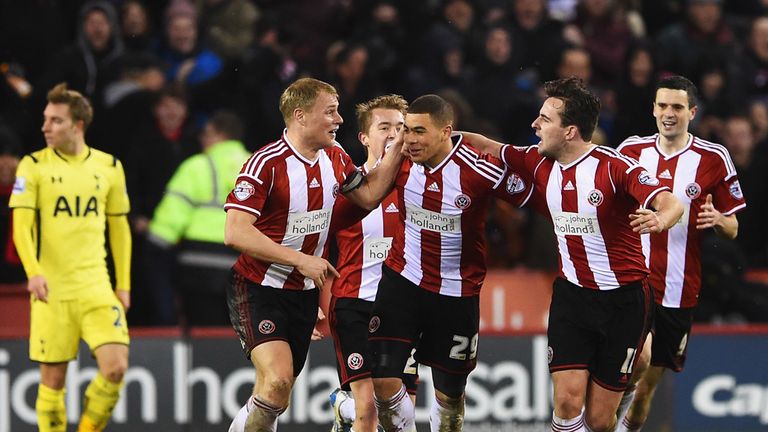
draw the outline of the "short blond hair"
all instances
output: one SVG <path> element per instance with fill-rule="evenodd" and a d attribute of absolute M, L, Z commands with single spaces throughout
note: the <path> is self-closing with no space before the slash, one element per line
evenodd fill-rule
<path fill-rule="evenodd" d="M 405 115 L 408 108 L 408 103 L 402 96 L 395 94 L 390 94 L 388 95 L 379 96 L 366 102 L 356 105 L 356 114 L 359 131 L 363 133 L 368 133 L 372 120 L 372 113 L 374 109 L 394 109 Z"/>
<path fill-rule="evenodd" d="M 66 82 L 62 82 L 51 89 L 47 94 L 47 102 L 54 104 L 65 104 L 69 106 L 70 115 L 73 122 L 83 120 L 83 130 L 85 131 L 91 123 L 93 118 L 93 110 L 90 101 L 78 91 L 68 89 Z"/>
<path fill-rule="evenodd" d="M 293 118 L 293 112 L 298 108 L 308 111 L 314 104 L 318 96 L 322 93 L 328 93 L 338 99 L 338 93 L 333 86 L 325 82 L 312 78 L 301 78 L 290 85 L 282 94 L 280 98 L 279 107 L 286 125 Z"/>

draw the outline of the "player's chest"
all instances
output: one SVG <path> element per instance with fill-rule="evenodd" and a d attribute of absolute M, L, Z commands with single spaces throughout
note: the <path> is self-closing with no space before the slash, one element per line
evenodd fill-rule
<path fill-rule="evenodd" d="M 472 212 L 480 206 L 480 202 L 485 199 L 486 192 L 480 191 L 478 187 L 474 187 L 473 179 L 468 176 L 462 177 L 460 171 L 452 172 L 449 168 L 433 173 L 414 167 L 408 175 L 404 175 L 397 181 L 406 209 L 415 207 L 448 215 L 457 216 Z"/>
<path fill-rule="evenodd" d="M 547 172 L 540 172 L 537 179 L 537 189 L 544 195 L 550 211 L 556 212 L 560 211 L 575 212 L 581 214 L 597 214 L 601 208 L 611 208 L 617 198 L 616 189 L 616 182 L 603 166 L 586 164 L 582 167 L 577 166 L 564 169 L 555 165 Z"/>
<path fill-rule="evenodd" d="M 81 217 L 100 216 L 104 210 L 104 205 L 111 185 L 107 173 L 95 167 L 84 165 L 77 166 L 61 165 L 53 165 L 51 169 L 45 170 L 38 180 L 38 188 L 41 211 L 46 215 L 56 217 Z"/>

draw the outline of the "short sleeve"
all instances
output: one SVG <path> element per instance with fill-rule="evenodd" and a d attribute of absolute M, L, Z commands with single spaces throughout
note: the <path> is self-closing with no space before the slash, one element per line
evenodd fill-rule
<path fill-rule="evenodd" d="M 37 197 L 38 181 L 37 164 L 31 156 L 25 156 L 20 162 L 17 168 L 15 180 L 9 203 L 9 208 L 26 208 L 37 209 Z"/>
<path fill-rule="evenodd" d="M 111 185 L 107 198 L 106 209 L 106 214 L 110 216 L 119 215 L 124 215 L 130 213 L 130 205 L 123 166 L 119 160 L 115 159 L 115 163 Z"/>
<path fill-rule="evenodd" d="M 532 195 L 534 186 L 530 175 L 526 173 L 513 171 L 511 168 L 507 170 L 500 186 L 494 190 L 494 197 L 500 199 L 518 207 L 524 206 L 528 201 Z"/>
<path fill-rule="evenodd" d="M 737 212 L 747 206 L 744 195 L 739 182 L 738 176 L 729 155 L 725 152 L 725 159 L 712 171 L 717 177 L 712 190 L 713 200 L 714 207 L 724 215 L 728 216 Z"/>
<path fill-rule="evenodd" d="M 265 164 L 249 171 L 249 162 L 247 161 L 243 166 L 240 173 L 236 179 L 235 186 L 228 196 L 223 208 L 226 210 L 235 209 L 249 213 L 259 217 L 269 195 L 273 183 L 274 173 L 274 166 Z"/>
<path fill-rule="evenodd" d="M 631 196 L 644 208 L 648 208 L 651 202 L 656 195 L 663 191 L 670 191 L 670 188 L 666 186 L 661 186 L 659 180 L 637 163 L 611 163 L 610 168 L 611 179 L 625 192 Z"/>
<path fill-rule="evenodd" d="M 520 147 L 522 146 L 505 145 L 500 152 L 502 161 L 514 172 L 520 173 L 525 172 L 529 173 L 532 175 L 537 165 L 543 158 L 537 151 L 538 146 Z"/>

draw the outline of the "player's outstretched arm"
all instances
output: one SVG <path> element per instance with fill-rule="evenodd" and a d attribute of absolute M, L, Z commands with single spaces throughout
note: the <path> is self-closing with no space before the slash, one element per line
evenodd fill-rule
<path fill-rule="evenodd" d="M 277 244 L 255 227 L 256 217 L 249 213 L 234 209 L 227 210 L 225 229 L 225 244 L 260 261 L 293 266 L 303 275 L 313 280 L 317 288 L 322 288 L 328 275 L 340 276 L 335 268 L 326 260 L 322 258 L 302 253 L 296 250 Z"/>
<path fill-rule="evenodd" d="M 36 299 L 47 302 L 48 289 L 46 280 L 42 273 L 42 269 L 37 259 L 35 243 L 32 236 L 35 218 L 35 210 L 30 208 L 13 208 L 13 238 L 17 252 L 25 270 L 28 280 L 27 290 L 34 295 Z"/>
<path fill-rule="evenodd" d="M 116 295 L 125 309 L 128 310 L 131 304 L 130 297 L 130 272 L 131 261 L 132 241 L 128 219 L 126 215 L 106 216 L 109 229 L 109 236 L 110 248 L 113 258 L 115 270 L 116 284 L 115 291 Z"/>
<path fill-rule="evenodd" d="M 678 221 L 683 214 L 683 206 L 677 198 L 669 191 L 662 191 L 653 198 L 651 205 L 656 211 L 646 208 L 641 208 L 629 215 L 630 219 L 630 226 L 632 226 L 634 232 L 639 232 L 640 234 L 651 233 L 658 233 L 670 228 Z"/>
<path fill-rule="evenodd" d="M 404 157 L 402 153 L 402 133 L 400 133 L 399 138 L 391 145 L 387 149 L 379 164 L 366 175 L 359 187 L 345 193 L 346 197 L 355 204 L 367 210 L 374 210 L 388 194 L 391 191 L 393 183 L 400 168 Z"/>
<path fill-rule="evenodd" d="M 462 134 L 470 145 L 482 153 L 487 153 L 501 160 L 501 150 L 504 144 L 480 134 L 469 132 L 461 131 L 458 133 Z"/>
<path fill-rule="evenodd" d="M 701 210 L 697 216 L 697 224 L 696 228 L 700 230 L 713 228 L 719 236 L 729 239 L 735 239 L 738 233 L 738 221 L 735 214 L 726 216 L 719 212 L 714 206 L 712 200 L 712 194 L 708 194 L 705 203 L 701 206 Z"/>

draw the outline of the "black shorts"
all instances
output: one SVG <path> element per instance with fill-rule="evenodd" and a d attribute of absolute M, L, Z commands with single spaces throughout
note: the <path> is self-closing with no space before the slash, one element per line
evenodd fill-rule
<path fill-rule="evenodd" d="M 477 355 L 479 322 L 479 296 L 465 297 L 450 297 L 431 292 L 419 287 L 384 265 L 383 273 L 369 326 L 369 339 L 374 358 L 373 377 L 400 377 L 408 360 L 413 345 L 417 346 L 415 358 L 417 362 L 448 373 L 466 376 L 475 368 Z"/>
<path fill-rule="evenodd" d="M 693 308 L 669 308 L 656 304 L 652 329 L 653 335 L 651 364 L 655 366 L 664 367 L 677 372 L 682 371 L 685 363 L 689 338 L 693 319 Z"/>
<path fill-rule="evenodd" d="M 557 278 L 554 283 L 548 329 L 549 348 L 548 352 L 550 372 L 577 369 L 587 369 L 597 384 L 611 391 L 622 391 L 626 388 L 635 361 L 643 345 L 650 326 L 653 309 L 653 296 L 647 280 L 637 281 L 614 290 L 602 291 L 580 287 L 562 278 Z"/>
<path fill-rule="evenodd" d="M 342 389 L 350 391 L 349 383 L 357 380 L 371 377 L 372 356 L 368 341 L 368 328 L 373 308 L 373 302 L 355 298 L 342 298 L 332 297 L 329 308 L 329 322 L 334 344 L 340 384 Z M 418 372 L 418 364 L 411 358 L 408 363 L 407 369 L 403 371 L 403 381 L 409 393 L 415 394 L 417 390 Z"/>
<path fill-rule="evenodd" d="M 254 347 L 268 341 L 283 340 L 289 344 L 292 354 L 294 376 L 298 376 L 305 363 L 313 329 L 316 323 L 319 300 L 318 289 L 302 291 L 278 289 L 255 284 L 232 269 L 231 282 L 227 289 L 227 301 L 231 323 L 239 338 L 246 357 L 250 358 L 250 353 Z"/>

